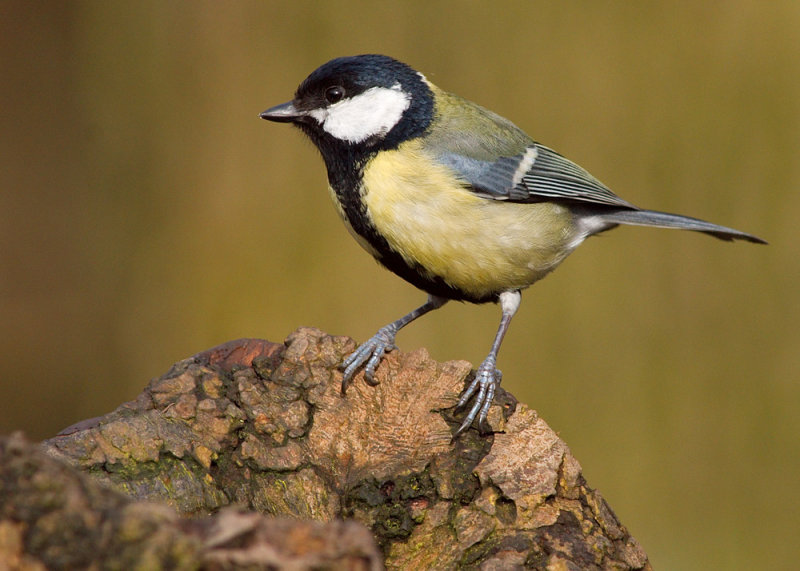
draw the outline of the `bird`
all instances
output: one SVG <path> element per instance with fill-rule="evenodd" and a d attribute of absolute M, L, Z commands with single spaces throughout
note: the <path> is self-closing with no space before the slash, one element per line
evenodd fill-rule
<path fill-rule="evenodd" d="M 512 319 L 520 306 L 521 292 L 550 273 L 588 237 L 624 224 L 692 230 L 722 239 L 767 243 L 752 234 L 682 215 L 642 209 L 622 199 L 583 168 L 533 139 L 506 118 L 434 85 L 422 73 L 388 55 L 366 54 L 332 59 L 312 72 L 296 89 L 293 99 L 259 113 L 264 120 L 295 125 L 315 144 L 326 166 L 330 195 L 342 220 L 356 241 L 382 265 L 429 295 L 425 303 L 384 327 L 343 360 L 342 395 L 362 367 L 367 384 L 376 385 L 375 373 L 385 353 L 394 349 L 397 332 L 416 319 L 454 300 L 478 304 L 499 303 L 502 317 L 489 352 L 461 394 L 455 410 L 461 410 L 473 401 L 452 439 L 471 427 L 477 417 L 477 429 L 484 434 L 487 416 L 503 374 L 497 369 L 498 353 Z"/>

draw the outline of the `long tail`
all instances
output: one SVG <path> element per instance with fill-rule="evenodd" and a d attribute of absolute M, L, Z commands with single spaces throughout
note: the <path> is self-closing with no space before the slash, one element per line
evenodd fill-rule
<path fill-rule="evenodd" d="M 701 220 L 680 215 L 648 210 L 621 210 L 602 212 L 601 218 L 608 223 L 648 226 L 654 227 L 684 229 L 706 233 L 720 239 L 728 241 L 735 240 L 744 240 L 755 243 L 768 244 L 765 240 L 747 233 Z"/>

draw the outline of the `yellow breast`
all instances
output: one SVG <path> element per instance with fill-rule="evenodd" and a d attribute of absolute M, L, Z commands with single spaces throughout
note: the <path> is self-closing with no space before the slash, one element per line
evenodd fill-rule
<path fill-rule="evenodd" d="M 483 198 L 473 193 L 457 180 L 450 169 L 433 161 L 421 151 L 418 141 L 409 141 L 396 150 L 380 153 L 368 163 L 364 171 L 362 196 L 372 223 L 389 244 L 411 264 L 416 264 L 455 287 L 476 296 L 527 287 L 551 271 L 577 246 L 575 225 L 568 209 L 555 203 L 518 204 Z"/>

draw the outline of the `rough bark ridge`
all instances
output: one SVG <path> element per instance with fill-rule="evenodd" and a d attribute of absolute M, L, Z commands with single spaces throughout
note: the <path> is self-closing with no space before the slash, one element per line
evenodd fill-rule
<path fill-rule="evenodd" d="M 47 456 L 39 447 L 27 442 L 20 433 L 0 438 L 0 570 L 112 569 L 152 571 L 156 570 L 291 569 L 317 569 L 380 570 L 382 558 L 368 530 L 354 521 L 320 522 L 271 517 L 227 507 L 206 518 L 182 518 L 175 510 L 160 502 L 137 501 L 109 488 L 95 479 Z"/>
<path fill-rule="evenodd" d="M 600 494 L 587 486 L 579 465 L 563 441 L 532 411 L 503 391 L 490 412 L 491 435 L 480 436 L 473 428 L 451 445 L 451 436 L 458 424 L 452 410 L 471 370 L 467 362 L 436 363 L 423 351 L 389 353 L 377 371 L 378 386 L 368 386 L 359 374 L 344 398 L 340 393 L 339 362 L 356 344 L 347 337 L 333 337 L 313 329 L 299 329 L 283 345 L 259 340 L 238 340 L 179 362 L 164 376 L 151 382 L 140 397 L 101 418 L 79 424 L 42 444 L 44 451 L 137 500 L 164 500 L 183 515 L 204 516 L 232 504 L 269 515 L 330 522 L 349 517 L 364 524 L 374 536 L 389 569 L 477 568 L 594 569 L 650 569 L 645 552 L 618 521 Z M 231 541 L 217 539 L 214 547 L 242 547 L 234 525 Z M 365 568 L 372 564 L 365 547 L 350 550 Z"/>

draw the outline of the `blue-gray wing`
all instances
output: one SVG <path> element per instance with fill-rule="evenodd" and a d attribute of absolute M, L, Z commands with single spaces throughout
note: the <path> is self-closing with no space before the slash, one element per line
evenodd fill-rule
<path fill-rule="evenodd" d="M 636 208 L 617 196 L 601 182 L 585 170 L 552 150 L 537 143 L 533 143 L 526 147 L 522 153 L 490 161 L 477 159 L 452 152 L 446 152 L 438 156 L 438 160 L 446 164 L 468 183 L 474 192 L 487 198 L 517 202 L 565 201 L 600 204 L 626 208 Z"/>

